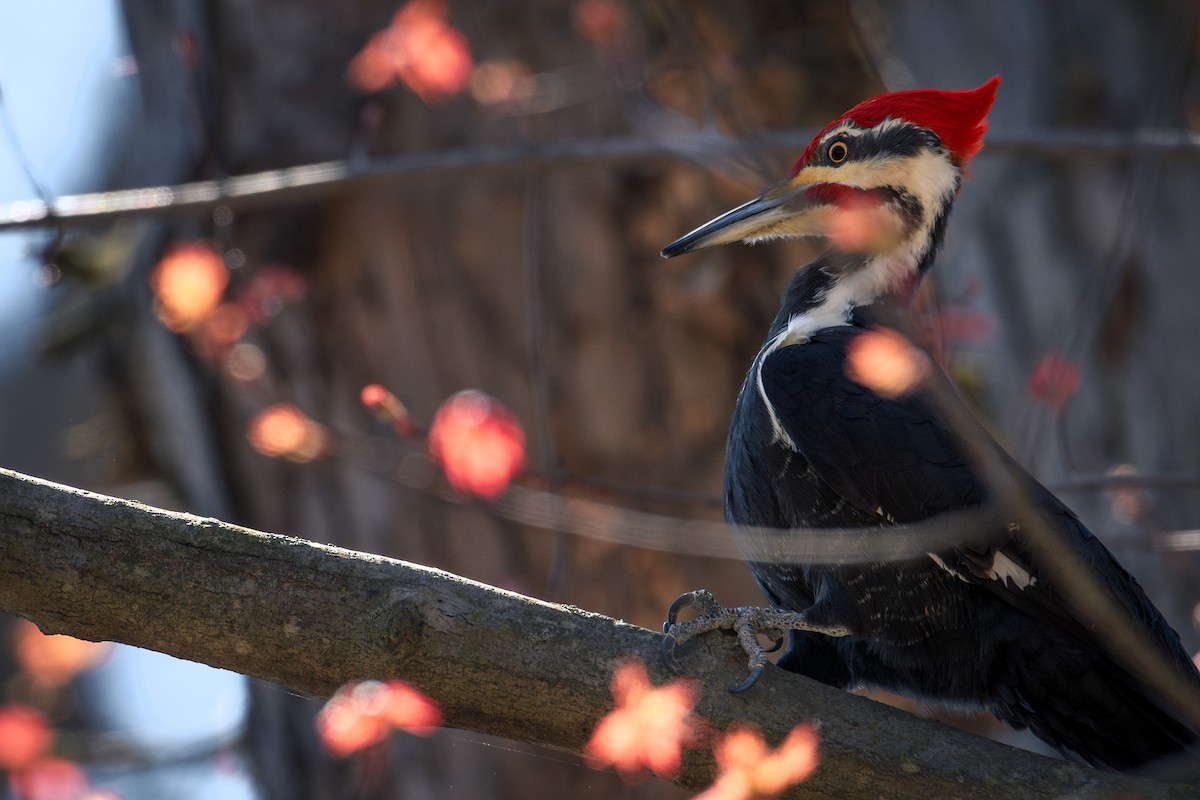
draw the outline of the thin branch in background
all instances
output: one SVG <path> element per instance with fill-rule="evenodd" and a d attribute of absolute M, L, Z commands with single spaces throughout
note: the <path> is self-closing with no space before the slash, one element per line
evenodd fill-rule
<path fill-rule="evenodd" d="M 456 505 L 470 504 L 495 517 L 552 532 L 647 550 L 715 558 L 801 564 L 836 564 L 898 561 L 927 558 L 928 552 L 963 545 L 987 546 L 994 530 L 1005 530 L 1003 508 L 983 508 L 944 513 L 920 522 L 855 528 L 754 529 L 759 536 L 748 552 L 736 548 L 728 524 L 722 521 L 643 511 L 596 498 L 563 493 L 566 486 L 585 487 L 611 493 L 621 485 L 579 480 L 572 475 L 556 482 L 529 475 L 497 499 L 483 504 L 469 500 L 432 480 L 436 473 L 420 446 L 346 437 L 337 448 L 342 458 L 379 473 L 403 486 Z M 682 499 L 667 490 L 658 490 L 675 502 Z M 389 447 L 393 450 L 386 459 L 380 454 Z"/>
<path fill-rule="evenodd" d="M 496 499 L 484 503 L 457 493 L 436 479 L 437 471 L 420 439 L 396 441 L 342 434 L 335 449 L 340 459 L 387 478 L 397 484 L 454 505 L 470 505 L 491 516 L 567 536 L 575 536 L 648 550 L 736 560 L 779 561 L 790 563 L 855 563 L 926 558 L 926 552 L 964 543 L 964 532 L 985 530 L 989 521 L 997 526 L 988 509 L 949 513 L 919 523 L 858 528 L 807 529 L 758 529 L 771 544 L 746 554 L 737 548 L 724 521 L 642 511 L 591 497 L 564 494 L 563 487 L 581 485 L 572 475 L 559 482 L 529 474 Z M 600 487 L 611 494 L 613 485 L 597 482 Z M 668 489 L 663 492 L 678 501 Z"/>
<path fill-rule="evenodd" d="M 1155 545 L 1158 550 L 1165 551 L 1193 551 L 1200 550 L 1200 530 L 1186 530 L 1157 535 L 1155 539 Z"/>
<path fill-rule="evenodd" d="M 704 164 L 706 169 L 746 174 L 745 153 L 767 152 L 783 157 L 805 148 L 814 130 L 763 131 L 750 141 L 733 138 L 709 129 L 671 135 L 669 139 L 637 136 L 619 136 L 498 146 L 483 146 L 387 156 L 364 160 L 324 162 L 206 181 L 143 188 L 18 201 L 0 206 L 0 231 L 110 221 L 124 216 L 192 213 L 226 205 L 232 210 L 271 207 L 313 199 L 362 184 L 388 182 L 412 176 L 501 169 L 533 169 L 555 166 L 623 164 L 676 158 Z M 1174 129 L 1084 130 L 1031 130 L 989 132 L 988 145 L 979 157 L 1002 154 L 1061 159 L 1113 159 L 1151 152 L 1164 158 L 1200 159 L 1200 133 Z"/>
<path fill-rule="evenodd" d="M 563 489 L 573 489 L 592 494 L 607 494 L 626 501 L 665 503 L 699 509 L 720 511 L 724 505 L 718 494 L 659 486 L 634 484 L 607 480 L 596 476 L 571 473 L 560 473 L 555 480 Z M 1046 484 L 1047 488 L 1056 493 L 1084 493 L 1107 492 L 1123 489 L 1157 489 L 1179 491 L 1200 491 L 1200 473 L 1182 472 L 1141 473 L 1131 470 L 1122 472 L 1082 473 L 1068 476 L 1058 481 Z"/>
<path fill-rule="evenodd" d="M 47 185 L 41 181 L 21 141 L 10 113 L 6 93 L 0 84 L 0 122 L 15 158 L 28 183 L 40 200 L 44 208 L 51 209 L 54 202 L 52 193 Z M 48 245 L 40 249 L 47 261 L 57 253 L 66 234 L 65 227 L 57 222 L 50 211 L 40 227 L 54 227 L 55 233 Z M 0 233 L 5 229 L 0 223 Z M 27 203 L 37 201 L 21 201 Z"/>
<path fill-rule="evenodd" d="M 50 206 L 53 196 L 47 186 L 39 179 L 27 154 L 18 137 L 9 109 L 6 95 L 2 86 L 0 86 L 0 121 L 15 157 L 28 183 L 45 205 Z"/>
<path fill-rule="evenodd" d="M 1180 472 L 1146 473 L 1129 472 L 1124 473 L 1082 474 L 1068 477 L 1049 486 L 1054 492 L 1084 492 L 1107 491 L 1124 488 L 1147 489 L 1200 490 L 1200 473 Z"/>
<path fill-rule="evenodd" d="M 687 508 L 693 511 L 711 511 L 719 514 L 723 509 L 723 500 L 719 494 L 648 484 L 634 484 L 606 479 L 601 477 L 563 471 L 558 477 L 559 486 L 565 490 L 572 490 L 593 496 L 598 495 L 608 496 L 627 502 L 666 504 Z"/>
<path fill-rule="evenodd" d="M 718 495 L 657 486 L 633 485 L 558 470 L 552 476 L 528 472 L 499 499 L 479 506 L 486 514 L 549 531 L 561 536 L 575 536 L 656 551 L 741 560 L 747 556 L 734 547 L 728 525 L 719 519 L 722 503 Z M 759 561 L 783 560 L 792 563 L 853 563 L 924 558 L 927 552 L 964 543 L 964 532 L 979 529 L 981 520 L 946 517 L 915 525 L 844 529 L 765 529 L 760 532 L 772 540 L 771 552 L 752 556 Z M 429 462 L 419 438 L 389 441 L 342 431 L 337 449 L 342 457 L 405 486 L 458 505 L 469 501 L 434 482 L 437 470 Z M 1113 472 L 1099 475 L 1086 475 L 1048 487 L 1056 492 L 1108 492 L 1145 488 L 1200 490 L 1200 475 L 1191 473 L 1140 474 L 1133 472 Z M 1173 534 L 1161 534 L 1152 545 L 1158 549 L 1190 549 L 1190 539 L 1169 540 Z M 645 505 L 678 507 L 686 515 L 646 511 L 631 505 Z"/>
<path fill-rule="evenodd" d="M 537 528 L 642 549 L 701 557 L 796 564 L 826 564 L 879 563 L 927 558 L 927 552 L 964 544 L 986 545 L 986 533 L 974 538 L 963 531 L 983 531 L 1000 524 L 999 516 L 988 510 L 949 512 L 917 523 L 859 528 L 795 529 L 754 528 L 759 537 L 747 552 L 737 549 L 727 523 L 640 511 L 585 498 L 569 497 L 552 491 L 513 485 L 504 496 L 482 507 L 488 514 Z M 462 504 L 462 498 L 448 491 L 421 485 L 421 489 L 448 502 Z"/>

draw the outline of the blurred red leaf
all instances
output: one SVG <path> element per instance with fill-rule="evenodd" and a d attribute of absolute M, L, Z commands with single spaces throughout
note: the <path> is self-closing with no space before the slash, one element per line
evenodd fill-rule
<path fill-rule="evenodd" d="M 600 720 L 584 749 L 585 758 L 594 769 L 612 766 L 625 778 L 641 778 L 647 770 L 661 777 L 671 777 L 679 771 L 683 747 L 692 743 L 699 734 L 700 721 L 691 714 L 699 694 L 695 680 L 676 680 L 659 687 L 652 686 L 643 662 L 632 660 L 619 664 L 612 679 L 612 693 L 616 704 L 613 710 Z"/>
<path fill-rule="evenodd" d="M 744 726 L 732 728 L 714 747 L 714 754 L 720 773 L 712 786 L 695 800 L 759 800 L 775 796 L 787 788 L 801 782 L 811 775 L 818 765 L 818 738 L 816 730 L 811 725 L 800 725 L 794 728 L 774 752 L 768 749 L 761 735 L 756 729 Z"/>
<path fill-rule="evenodd" d="M 405 682 L 394 680 L 383 684 L 381 689 L 374 689 L 377 696 L 375 701 L 380 707 L 380 715 L 394 728 L 418 735 L 429 736 L 441 725 L 441 710 L 435 702 Z"/>
<path fill-rule="evenodd" d="M 51 746 L 54 736 L 52 729 L 43 714 L 35 709 L 20 704 L 0 706 L 0 769 L 17 770 L 25 768 L 42 756 Z"/>
<path fill-rule="evenodd" d="M 626 14 L 623 4 L 616 0 L 578 0 L 572 10 L 572 20 L 575 30 L 582 36 L 595 44 L 606 44 L 617 38 L 626 26 Z"/>
<path fill-rule="evenodd" d="M 847 344 L 846 359 L 847 376 L 885 398 L 899 397 L 918 387 L 928 374 L 929 362 L 925 354 L 901 334 L 888 328 L 876 327 L 855 337 Z"/>
<path fill-rule="evenodd" d="M 525 461 L 525 436 L 514 414 L 496 399 L 477 391 L 469 390 L 455 394 L 445 401 L 436 413 L 428 437 L 428 446 L 431 456 L 440 463 L 450 483 L 457 491 L 493 501 L 504 493 L 512 479 L 523 470 Z"/>
<path fill-rule="evenodd" d="M 1068 401 L 1078 388 L 1081 380 L 1080 369 L 1075 363 L 1061 357 L 1055 353 L 1050 353 L 1041 359 L 1036 365 L 1029 382 L 1029 391 L 1034 398 L 1048 406 L 1057 414 L 1062 414 Z"/>
<path fill-rule="evenodd" d="M 275 263 L 266 266 L 258 270 L 248 284 L 236 294 L 237 305 L 251 322 L 261 326 L 281 311 L 286 303 L 295 302 L 303 298 L 307 291 L 307 283 L 304 277 L 292 267 L 285 264 Z"/>
<path fill-rule="evenodd" d="M 441 712 L 436 703 L 403 681 L 394 680 L 389 682 L 369 681 L 347 684 L 338 690 L 317 715 L 316 723 L 319 737 L 327 750 L 336 757 L 344 757 L 381 741 L 395 728 L 419 735 L 430 735 L 441 723 Z"/>
<path fill-rule="evenodd" d="M 46 635 L 32 622 L 22 619 L 17 622 L 13 630 L 14 647 L 16 659 L 21 668 L 37 683 L 49 687 L 57 687 L 65 684 L 80 672 L 94 667 L 107 656 L 112 644 L 105 642 L 90 642 L 63 635 Z"/>
<path fill-rule="evenodd" d="M 34 762 L 24 769 L 13 771 L 10 775 L 10 786 L 15 800 L 85 800 L 91 792 L 90 784 L 83 770 L 71 762 L 60 758 L 45 758 Z"/>
<path fill-rule="evenodd" d="M 970 342 L 986 342 L 994 336 L 996 326 L 993 318 L 985 312 L 952 308 L 944 308 L 930 314 L 925 322 L 930 338 L 949 347 L 959 343 Z"/>
<path fill-rule="evenodd" d="M 361 389 L 360 400 L 363 406 L 376 415 L 381 422 L 391 424 L 397 433 L 406 436 L 411 436 L 417 433 L 417 429 L 412 420 L 406 407 L 395 395 L 379 384 L 370 384 Z"/>
<path fill-rule="evenodd" d="M 340 690 L 320 712 L 316 720 L 318 734 L 324 747 L 335 757 L 343 758 L 383 740 L 390 731 L 390 726 L 377 715 L 363 713 L 355 703 L 342 695 Z"/>
<path fill-rule="evenodd" d="M 884 252 L 897 244 L 902 234 L 897 228 L 895 218 L 878 200 L 873 194 L 868 192 L 855 191 L 838 194 L 836 208 L 828 218 L 826 234 L 831 243 L 844 252 L 864 253 L 869 252 Z"/>
<path fill-rule="evenodd" d="M 534 98 L 536 91 L 536 79 L 531 75 L 528 67 L 516 59 L 493 59 L 479 63 L 473 70 L 470 81 L 471 96 L 480 104 L 489 106 L 507 105 L 519 108 L 525 106 Z"/>
<path fill-rule="evenodd" d="M 397 82 L 402 82 L 427 103 L 439 102 L 463 90 L 469 82 L 473 64 L 468 41 L 460 31 L 447 23 L 447 5 L 440 0 L 412 0 L 397 11 L 389 27 L 375 34 L 353 60 L 348 69 L 348 78 L 359 89 L 366 92 L 378 91 Z"/>
<path fill-rule="evenodd" d="M 223 355 L 238 342 L 247 330 L 249 323 L 246 313 L 237 305 L 228 302 L 219 304 L 204 320 L 201 337 L 204 355 L 210 358 L 217 358 Z"/>
<path fill-rule="evenodd" d="M 283 458 L 299 463 L 312 461 L 326 452 L 329 437 L 326 429 L 303 413 L 300 409 L 290 404 L 276 404 L 261 411 L 250 422 L 247 428 L 247 437 L 252 447 L 262 454 L 270 457 Z"/>
<path fill-rule="evenodd" d="M 222 256 L 209 243 L 195 242 L 176 246 L 167 252 L 150 273 L 150 284 L 157 301 L 157 312 L 161 320 L 173 331 L 182 332 L 195 328 L 206 319 L 217 307 L 230 278 Z"/>

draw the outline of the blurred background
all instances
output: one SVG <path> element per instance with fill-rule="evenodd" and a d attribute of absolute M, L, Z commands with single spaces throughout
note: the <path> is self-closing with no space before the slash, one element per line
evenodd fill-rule
<path fill-rule="evenodd" d="M 690 554 L 689 533 L 719 520 L 724 435 L 736 395 L 789 276 L 816 253 L 803 244 L 720 248 L 664 263 L 659 248 L 781 177 L 816 129 L 860 100 L 887 89 L 974 87 L 996 73 L 1003 77 L 985 150 L 976 161 L 917 309 L 933 351 L 999 439 L 1086 520 L 1146 588 L 1194 651 L 1200 648 L 1196 550 L 1200 548 L 1200 217 L 1200 5 L 1190 0 L 731 2 L 364 0 L 333 5 L 262 0 L 44 0 L 0 12 L 0 465 L 100 492 L 413 561 L 656 628 L 676 594 L 704 585 L 727 605 L 761 602 L 741 561 Z M 567 754 L 449 730 L 426 740 L 404 735 L 349 761 L 323 755 L 311 722 L 319 703 L 275 686 L 128 648 L 62 652 L 12 619 L 0 663 L 8 677 L 2 700 L 38 708 L 57 729 L 56 751 L 83 771 L 96 796 L 207 798 L 680 798 L 684 792 L 657 781 L 631 787 Z M 413 438 L 400 436 L 359 401 L 371 383 L 391 390 L 422 429 L 449 395 L 477 388 L 512 408 L 526 435 L 528 474 L 496 504 L 456 496 Z M 40 204 L 62 195 L 174 186 L 59 205 L 63 218 L 39 224 Z M 1028 747 L 1033 742 L 978 717 L 957 723 Z"/>

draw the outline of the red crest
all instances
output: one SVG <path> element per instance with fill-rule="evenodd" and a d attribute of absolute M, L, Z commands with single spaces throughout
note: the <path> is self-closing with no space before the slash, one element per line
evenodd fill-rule
<path fill-rule="evenodd" d="M 888 118 L 904 120 L 934 132 L 950 152 L 955 164 L 961 168 L 982 148 L 982 138 L 988 127 L 986 117 L 993 103 L 1000 78 L 996 76 L 973 90 L 951 90 L 919 89 L 883 94 L 860 103 L 827 125 L 813 140 L 793 167 L 790 175 L 794 176 L 809 160 L 822 136 L 842 122 L 851 119 L 859 128 L 871 128 Z"/>

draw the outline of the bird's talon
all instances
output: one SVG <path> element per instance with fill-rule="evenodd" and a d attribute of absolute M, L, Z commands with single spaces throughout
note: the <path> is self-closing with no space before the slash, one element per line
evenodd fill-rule
<path fill-rule="evenodd" d="M 741 682 L 729 687 L 729 692 L 733 694 L 738 694 L 743 693 L 753 687 L 761 676 L 764 670 L 764 666 L 758 666 L 753 668 L 747 677 Z"/>
<path fill-rule="evenodd" d="M 707 590 L 696 590 L 681 594 L 671 603 L 668 609 L 667 620 L 667 625 L 676 623 L 680 611 L 686 607 L 697 607 L 701 601 L 701 593 Z"/>
<path fill-rule="evenodd" d="M 772 646 L 763 650 L 764 653 L 772 653 L 781 649 L 786 640 L 786 635 L 775 639 Z"/>
<path fill-rule="evenodd" d="M 688 675 L 676 657 L 675 652 L 676 640 L 669 632 L 665 632 L 660 646 L 661 656 L 668 669 L 675 675 L 683 677 Z"/>

